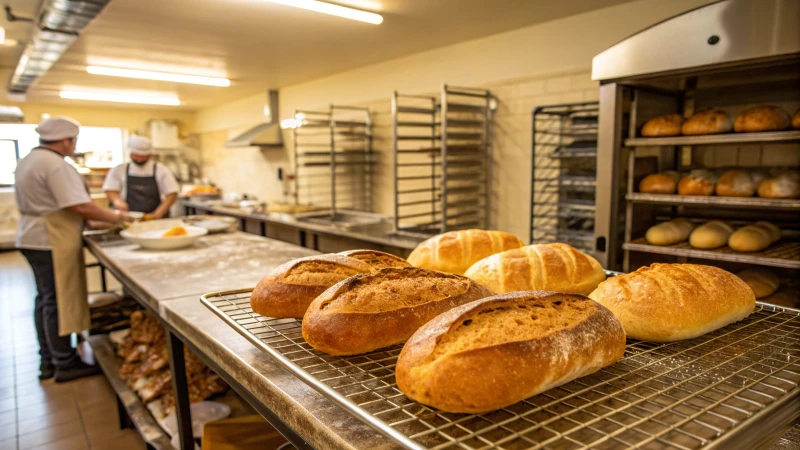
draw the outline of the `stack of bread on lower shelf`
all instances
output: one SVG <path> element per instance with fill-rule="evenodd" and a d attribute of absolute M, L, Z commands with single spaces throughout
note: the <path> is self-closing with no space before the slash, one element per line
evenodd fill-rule
<path fill-rule="evenodd" d="M 748 108 L 743 111 L 732 121 L 729 114 L 720 108 L 708 108 L 697 112 L 686 120 L 681 114 L 668 114 L 652 118 L 645 123 L 641 130 L 641 135 L 645 137 L 665 137 L 685 135 L 690 136 L 728 133 L 732 131 L 739 133 L 746 133 L 788 130 L 792 128 L 800 129 L 800 109 L 790 117 L 788 113 L 780 107 L 769 105 L 761 105 Z"/>
<path fill-rule="evenodd" d="M 623 358 L 627 337 L 661 342 L 693 338 L 749 316 L 756 304 L 753 290 L 737 276 L 716 267 L 687 264 L 655 264 L 630 274 L 608 278 L 596 259 L 564 243 L 525 245 L 511 234 L 496 231 L 462 230 L 438 235 L 420 244 L 406 260 L 377 251 L 363 250 L 302 258 L 283 265 L 262 279 L 251 295 L 252 311 L 269 317 L 302 319 L 302 336 L 314 349 L 334 355 L 356 355 L 405 342 L 396 364 L 396 385 L 409 398 L 448 412 L 476 413 L 497 409 L 594 372 Z"/>
<path fill-rule="evenodd" d="M 639 191 L 643 193 L 669 195 L 673 194 L 695 196 L 744 197 L 752 197 L 757 194 L 760 198 L 780 199 L 793 199 L 800 198 L 800 172 L 792 170 L 778 169 L 769 174 L 762 170 L 748 170 L 738 169 L 728 170 L 720 174 L 714 171 L 703 169 L 697 169 L 684 176 L 675 171 L 666 171 L 648 175 L 639 182 Z"/>
<path fill-rule="evenodd" d="M 688 240 L 691 246 L 698 249 L 709 250 L 727 246 L 736 251 L 745 253 L 762 251 L 780 240 L 782 236 L 780 228 L 771 222 L 760 221 L 735 229 L 725 221 L 711 220 L 696 227 L 693 222 L 685 218 L 678 218 L 649 227 L 645 235 L 645 239 L 649 244 L 659 246 L 668 246 L 678 244 Z"/>

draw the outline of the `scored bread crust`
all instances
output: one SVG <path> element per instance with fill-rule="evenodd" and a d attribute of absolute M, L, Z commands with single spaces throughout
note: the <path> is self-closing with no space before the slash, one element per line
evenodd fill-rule
<path fill-rule="evenodd" d="M 467 270 L 465 275 L 498 293 L 535 290 L 548 290 L 586 295 L 596 288 L 598 284 L 606 278 L 605 272 L 597 260 L 567 244 L 561 243 L 532 245 L 496 254 L 477 262 Z"/>
<path fill-rule="evenodd" d="M 788 113 L 781 108 L 770 105 L 761 105 L 745 109 L 735 120 L 733 129 L 737 132 L 752 132 L 779 131 L 791 128 L 791 118 Z"/>
<path fill-rule="evenodd" d="M 684 119 L 682 115 L 674 113 L 655 117 L 647 121 L 642 128 L 641 132 L 642 136 L 648 137 L 669 136 L 677 136 L 681 134 L 681 128 L 684 122 Z"/>
<path fill-rule="evenodd" d="M 447 232 L 433 237 L 421 243 L 412 251 L 408 258 L 410 264 L 417 267 L 461 275 L 474 263 L 486 257 L 503 251 L 521 247 L 525 244 L 514 235 L 506 232 L 474 229 Z"/>
<path fill-rule="evenodd" d="M 364 353 L 406 341 L 418 328 L 438 315 L 454 307 L 495 294 L 491 290 L 463 276 L 412 267 L 399 268 L 387 268 L 374 273 L 353 276 L 335 285 L 317 297 L 309 307 L 302 324 L 302 333 L 307 342 L 316 349 L 334 355 L 348 355 Z M 410 300 L 415 304 L 403 304 L 403 300 Z"/>
<path fill-rule="evenodd" d="M 374 268 L 379 269 L 393 267 L 407 267 L 411 265 L 408 261 L 398 256 L 380 251 L 368 249 L 357 249 L 337 253 L 340 255 L 360 260 L 368 264 Z"/>
<path fill-rule="evenodd" d="M 476 301 L 444 313 L 420 328 L 403 347 L 396 366 L 397 387 L 409 398 L 444 411 L 462 413 L 479 413 L 501 408 L 575 379 L 592 373 L 619 360 L 625 352 L 625 333 L 619 321 L 605 308 L 581 295 L 539 291 L 529 291 L 503 294 Z M 462 333 L 469 326 L 479 326 L 477 339 Z M 533 315 L 530 322 L 517 323 L 516 313 Z M 502 327 L 504 315 L 513 328 Z M 536 319 L 543 324 L 534 328 Z"/>
<path fill-rule="evenodd" d="M 664 173 L 654 173 L 646 176 L 639 184 L 639 191 L 643 193 L 662 194 L 670 195 L 676 193 L 677 183 L 675 179 L 669 175 Z"/>
<path fill-rule="evenodd" d="M 355 274 L 375 272 L 374 268 L 365 262 L 345 256 L 333 254 L 325 254 L 306 257 L 293 260 L 279 266 L 261 280 L 251 294 L 250 301 L 252 310 L 260 315 L 277 318 L 302 318 L 311 302 L 320 294 L 333 285 Z M 322 271 L 315 271 L 313 266 L 321 266 Z"/>
<path fill-rule="evenodd" d="M 751 289 L 736 275 L 716 267 L 692 264 L 663 264 L 655 263 L 648 267 L 643 267 L 632 273 L 613 277 L 600 284 L 589 297 L 606 307 L 619 319 L 629 338 L 659 342 L 667 342 L 694 338 L 750 316 L 755 306 L 755 297 Z"/>
<path fill-rule="evenodd" d="M 725 133 L 730 132 L 733 128 L 733 124 L 728 114 L 723 110 L 715 108 L 710 108 L 696 113 L 683 124 L 681 132 L 685 135 L 697 135 Z"/>

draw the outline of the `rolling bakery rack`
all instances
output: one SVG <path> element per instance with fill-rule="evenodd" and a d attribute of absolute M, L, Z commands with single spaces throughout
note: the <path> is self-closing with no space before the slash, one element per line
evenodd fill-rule
<path fill-rule="evenodd" d="M 316 351 L 305 342 L 301 333 L 301 322 L 295 319 L 273 319 L 253 313 L 249 305 L 250 289 L 205 294 L 200 301 L 261 350 L 265 352 L 307 384 L 367 424 L 408 449 L 540 449 L 610 449 L 633 448 L 660 449 L 754 449 L 779 437 L 800 417 L 800 310 L 759 303 L 751 317 L 693 340 L 663 343 L 629 340 L 624 358 L 614 365 L 508 407 L 482 414 L 457 414 L 440 412 L 408 399 L 396 387 L 393 370 L 402 345 L 354 356 L 340 357 Z"/>
<path fill-rule="evenodd" d="M 533 110 L 532 131 L 533 141 L 530 230 L 529 240 L 530 244 L 560 242 L 567 243 L 587 253 L 594 253 L 594 231 L 597 145 L 598 102 L 578 103 L 542 106 Z"/>
<path fill-rule="evenodd" d="M 392 100 L 393 144 L 395 179 L 395 232 L 428 236 L 448 231 L 474 227 L 486 228 L 489 222 L 492 148 L 492 119 L 495 103 L 490 90 L 449 86 L 444 84 L 439 97 L 398 94 L 395 90 Z"/>
<path fill-rule="evenodd" d="M 372 168 L 373 164 L 371 111 L 364 107 L 330 105 L 328 112 L 301 110 L 295 111 L 295 126 L 293 130 L 294 169 L 295 177 L 294 181 L 295 203 L 330 207 L 331 218 L 336 217 L 338 211 L 343 210 L 371 212 L 373 208 L 372 199 Z"/>

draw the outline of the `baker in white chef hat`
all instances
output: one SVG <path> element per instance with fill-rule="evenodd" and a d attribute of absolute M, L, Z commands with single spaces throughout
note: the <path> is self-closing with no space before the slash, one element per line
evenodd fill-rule
<path fill-rule="evenodd" d="M 124 163 L 112 169 L 108 174 L 102 187 L 113 207 L 121 211 L 132 211 L 145 213 L 146 218 L 152 220 L 167 217 L 171 206 L 175 203 L 179 189 L 178 184 L 174 176 L 166 166 L 153 160 L 151 156 L 153 151 L 151 141 L 145 137 L 134 135 L 129 139 L 127 146 L 130 152 L 131 163 Z"/>

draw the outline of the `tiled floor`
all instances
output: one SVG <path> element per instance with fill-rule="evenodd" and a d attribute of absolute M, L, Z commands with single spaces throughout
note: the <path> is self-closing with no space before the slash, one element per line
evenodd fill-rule
<path fill-rule="evenodd" d="M 0 346 L 0 450 L 82 450 L 87 449 L 112 450 L 145 449 L 145 444 L 136 431 L 131 429 L 119 430 L 115 395 L 103 375 L 57 384 L 51 380 L 38 382 L 38 349 L 32 313 L 35 290 L 32 273 L 24 258 L 17 252 L 1 252 L 0 257 L 0 340 L 4 345 Z"/>

